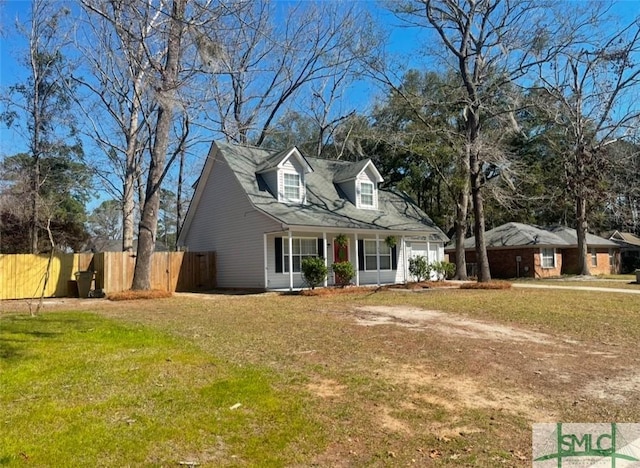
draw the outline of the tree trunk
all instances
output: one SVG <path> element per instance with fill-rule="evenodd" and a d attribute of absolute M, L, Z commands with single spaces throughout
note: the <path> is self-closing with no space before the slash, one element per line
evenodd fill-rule
<path fill-rule="evenodd" d="M 32 179 L 31 196 L 31 218 L 29 224 L 30 233 L 29 231 L 31 247 L 31 253 L 36 255 L 39 251 L 38 244 L 39 240 L 38 235 L 38 196 L 40 181 L 40 172 L 39 170 L 40 166 L 37 154 L 35 157 Z"/>
<path fill-rule="evenodd" d="M 475 248 L 477 267 L 477 282 L 487 282 L 491 281 L 491 276 L 484 236 L 485 230 L 485 225 L 484 210 L 482 192 L 483 181 L 482 172 L 482 163 L 480 159 L 479 149 L 480 139 L 479 135 L 480 129 L 480 124 L 477 110 L 472 110 L 469 114 L 467 121 L 467 143 L 466 150 L 469 162 L 469 175 L 474 217 L 474 226 Z"/>
<path fill-rule="evenodd" d="M 186 0 L 173 0 L 171 21 L 167 42 L 167 52 L 165 66 L 163 67 L 158 99 L 158 109 L 155 133 L 155 138 L 151 153 L 151 158 L 146 187 L 145 200 L 142 210 L 139 228 L 137 256 L 132 287 L 135 290 L 151 290 L 151 259 L 154 251 L 158 220 L 160 187 L 164 170 L 173 114 L 173 109 L 177 83 L 180 51 L 183 26 L 182 22 L 184 14 Z"/>
<path fill-rule="evenodd" d="M 467 220 L 469 195 L 465 185 L 465 189 L 460 192 L 456 206 L 456 219 L 455 226 L 456 246 L 455 255 L 456 273 L 453 279 L 465 281 L 468 280 L 466 262 L 464 243 L 467 229 Z"/>
<path fill-rule="evenodd" d="M 129 163 L 128 156 L 127 154 L 127 165 L 124 183 L 122 210 L 123 243 L 122 247 L 124 252 L 133 252 L 134 225 L 134 212 L 135 208 L 134 195 L 134 181 L 135 183 L 134 173 Z"/>
<path fill-rule="evenodd" d="M 471 176 L 471 187 L 474 217 L 474 227 L 475 245 L 477 266 L 478 282 L 487 282 L 491 281 L 490 267 L 489 265 L 484 236 L 485 232 L 485 222 L 483 202 L 483 198 L 481 188 L 482 187 L 481 176 L 478 172 L 478 168 L 473 168 Z"/>
<path fill-rule="evenodd" d="M 580 275 L 591 275 L 588 259 L 588 248 L 586 236 L 587 234 L 587 216 L 586 199 L 578 194 L 576 197 L 576 231 L 577 239 L 578 261 L 578 270 Z"/>
<path fill-rule="evenodd" d="M 183 179 L 185 156 L 185 148 L 183 147 L 180 151 L 178 181 L 176 201 L 176 237 L 175 246 L 177 251 L 177 242 L 182 226 L 183 219 L 182 208 L 182 204 Z"/>

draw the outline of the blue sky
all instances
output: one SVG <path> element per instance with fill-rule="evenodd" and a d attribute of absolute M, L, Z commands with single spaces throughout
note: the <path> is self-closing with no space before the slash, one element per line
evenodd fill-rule
<path fill-rule="evenodd" d="M 0 87 L 4 89 L 12 84 L 24 81 L 26 70 L 19 64 L 18 59 L 26 46 L 23 39 L 15 33 L 14 25 L 17 18 L 23 22 L 28 18 L 31 0 L 0 0 Z M 424 41 L 425 33 L 400 26 L 400 22 L 381 6 L 379 2 L 362 0 L 366 2 L 368 7 L 380 21 L 384 28 L 390 35 L 391 42 L 388 48 L 396 54 L 407 54 L 406 62 L 413 64 L 416 68 L 420 67 L 421 48 L 429 41 Z M 4 124 L 0 124 L 0 157 L 25 150 L 22 137 L 13 130 L 7 130 Z M 373 96 L 378 92 L 374 85 L 365 83 L 359 85 L 354 91 L 357 102 L 362 102 L 357 111 L 365 112 L 367 106 L 371 105 Z M 615 3 L 615 11 L 627 20 L 640 15 L 640 0 L 621 0 Z M 567 13 L 570 13 L 573 5 L 581 4 L 582 0 L 566 0 Z"/>

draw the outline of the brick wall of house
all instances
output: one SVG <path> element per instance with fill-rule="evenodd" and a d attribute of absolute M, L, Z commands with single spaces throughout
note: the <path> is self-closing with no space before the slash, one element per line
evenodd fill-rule
<path fill-rule="evenodd" d="M 589 264 L 591 274 L 595 275 L 602 274 L 610 274 L 616 272 L 616 267 L 612 268 L 609 257 L 609 248 L 601 248 L 596 250 L 597 265 L 591 264 L 592 260 L 591 249 L 589 249 L 587 260 Z M 579 272 L 578 251 L 576 247 L 572 249 L 564 249 L 563 251 L 564 263 L 563 274 L 578 274 Z"/>
<path fill-rule="evenodd" d="M 535 278 L 542 278 L 557 277 L 561 275 L 562 270 L 564 262 L 564 258 L 561 252 L 556 248 L 555 255 L 555 267 L 551 268 L 542 268 L 542 257 L 541 252 L 539 248 L 534 248 L 530 250 L 534 253 L 535 269 Z"/>
<path fill-rule="evenodd" d="M 495 278 L 533 277 L 540 278 L 557 277 L 563 274 L 578 274 L 577 249 L 556 249 L 554 268 L 543 268 L 541 264 L 541 254 L 539 248 L 505 249 L 489 249 L 487 253 L 491 268 L 491 275 Z M 597 266 L 591 266 L 591 274 L 609 274 L 616 271 L 616 266 L 612 269 L 609 259 L 609 250 L 606 248 L 597 250 Z M 475 251 L 466 251 L 466 260 L 468 265 L 477 263 Z M 455 261 L 455 253 L 450 253 L 450 261 Z M 519 255 L 521 259 L 518 272 L 518 263 L 516 259 Z M 591 262 L 591 250 L 588 258 Z"/>
<path fill-rule="evenodd" d="M 540 250 L 537 248 L 521 248 L 519 249 L 489 249 L 487 253 L 491 269 L 491 277 L 498 278 L 535 277 L 552 277 L 561 275 L 562 261 L 562 256 L 559 251 L 556 251 L 556 268 L 542 268 L 541 263 Z M 475 251 L 466 251 L 466 260 L 468 264 L 472 264 L 476 263 L 476 258 Z M 517 256 L 521 257 L 518 268 Z"/>

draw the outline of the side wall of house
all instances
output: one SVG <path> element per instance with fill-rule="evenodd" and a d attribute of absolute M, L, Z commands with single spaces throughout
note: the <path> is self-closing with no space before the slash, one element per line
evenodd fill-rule
<path fill-rule="evenodd" d="M 217 262 L 217 283 L 219 287 L 238 288 L 264 288 L 264 248 L 263 233 L 277 229 L 279 225 L 274 221 L 255 209 L 251 204 L 235 176 L 229 169 L 227 163 L 223 159 L 214 162 L 185 241 L 186 248 L 191 251 L 215 251 Z"/>
<path fill-rule="evenodd" d="M 616 271 L 612 271 L 612 267 L 610 261 L 608 248 L 595 248 L 596 258 L 596 265 L 592 265 L 592 249 L 588 248 L 587 260 L 591 274 L 595 275 L 602 274 L 610 274 Z M 564 260 L 562 274 L 578 274 L 579 272 L 578 252 L 577 248 L 572 248 L 568 249 L 564 249 L 563 254 Z"/>
<path fill-rule="evenodd" d="M 559 250 L 556 250 L 555 257 L 555 267 L 551 268 L 543 268 L 541 262 L 540 248 L 521 248 L 519 249 L 488 249 L 487 254 L 490 266 L 491 276 L 494 278 L 501 278 L 532 277 L 539 278 L 560 276 L 562 269 L 563 260 L 562 255 Z M 466 252 L 466 259 L 468 266 L 469 273 L 473 274 L 477 272 L 475 251 L 470 250 Z M 454 257 L 455 253 L 450 253 L 450 257 Z M 516 260 L 520 256 L 520 263 Z"/>

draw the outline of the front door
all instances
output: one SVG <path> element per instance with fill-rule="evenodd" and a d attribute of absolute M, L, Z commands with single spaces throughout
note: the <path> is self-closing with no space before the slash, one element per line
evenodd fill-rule
<path fill-rule="evenodd" d="M 334 248 L 334 263 L 349 261 L 349 253 L 348 244 L 340 245 L 336 243 L 334 238 L 333 244 Z"/>

